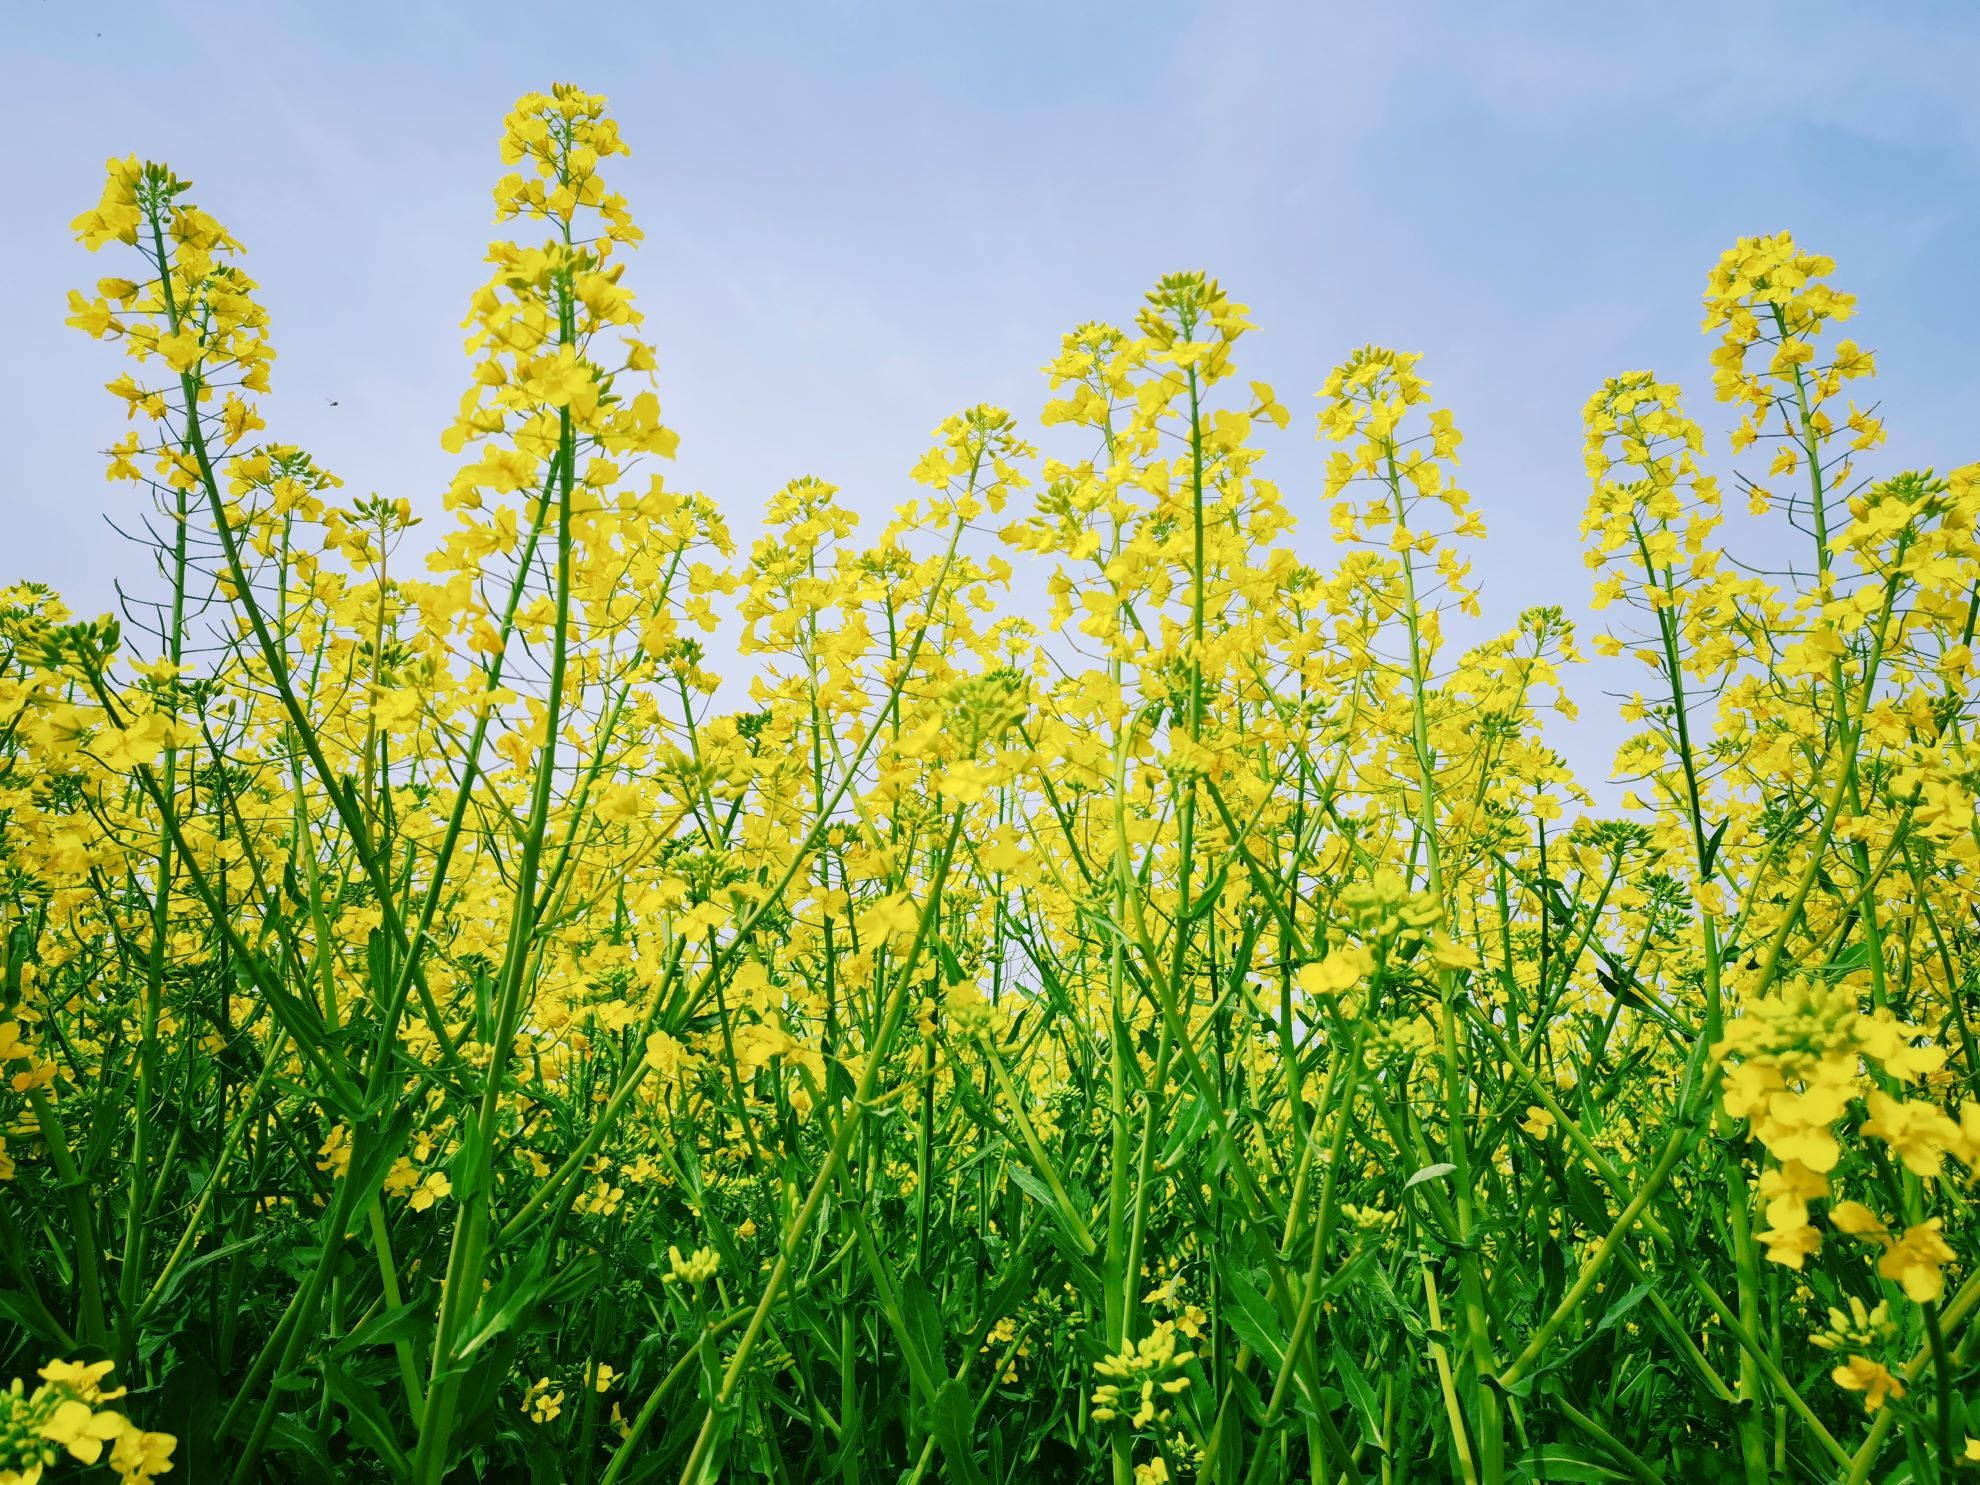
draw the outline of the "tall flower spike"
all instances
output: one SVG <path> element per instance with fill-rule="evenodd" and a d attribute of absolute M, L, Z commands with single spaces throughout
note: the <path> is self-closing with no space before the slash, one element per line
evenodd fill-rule
<path fill-rule="evenodd" d="M 1799 251 L 1790 233 L 1741 239 L 1724 253 L 1710 275 L 1705 294 L 1704 331 L 1720 333 L 1712 358 L 1717 399 L 1743 404 L 1745 411 L 1731 438 L 1736 453 L 1763 437 L 1778 440 L 1769 475 L 1793 475 L 1806 462 L 1816 463 L 1820 481 L 1833 489 L 1847 484 L 1848 454 L 1878 446 L 1884 439 L 1883 423 L 1870 412 L 1851 404 L 1839 420 L 1825 405 L 1850 381 L 1874 375 L 1874 356 L 1851 339 L 1838 340 L 1824 361 L 1816 343 L 1826 327 L 1852 317 L 1856 299 L 1826 282 L 1836 266 L 1830 257 Z M 1827 446 L 1847 436 L 1845 453 L 1832 461 Z M 1771 497 L 1756 486 L 1756 508 Z M 1756 351 L 1767 353 L 1765 365 L 1753 365 Z"/>
<path fill-rule="evenodd" d="M 212 450 L 240 450 L 249 433 L 266 426 L 247 394 L 266 394 L 274 351 L 268 339 L 266 314 L 253 295 L 257 284 L 238 267 L 241 245 L 220 223 L 186 198 L 192 183 L 175 175 L 168 166 L 131 159 L 108 161 L 105 191 L 97 207 L 78 216 L 72 225 L 78 239 L 93 252 L 114 242 L 134 248 L 145 270 L 140 279 L 102 278 L 94 300 L 72 290 L 69 323 L 97 338 L 121 337 L 135 368 L 107 384 L 134 421 L 141 415 L 158 430 L 149 440 L 135 430 L 113 447 L 107 476 L 113 480 L 145 478 L 137 456 L 149 453 L 159 483 L 188 491 L 200 482 L 200 462 Z M 198 410 L 197 439 L 183 436 L 187 408 Z"/>
<path fill-rule="evenodd" d="M 509 174 L 496 186 L 497 220 L 536 220 L 551 226 L 552 238 L 536 247 L 497 241 L 488 253 L 495 272 L 471 302 L 467 348 L 477 361 L 473 384 L 463 397 L 459 415 L 442 440 L 450 452 L 506 432 L 513 448 L 494 450 L 458 473 L 449 492 L 449 504 L 479 509 L 484 491 L 505 494 L 532 487 L 558 444 L 559 419 L 569 413 L 582 457 L 584 483 L 600 489 L 621 477 L 621 461 L 644 454 L 673 457 L 677 436 L 661 423 L 658 399 L 650 389 L 626 397 L 618 388 L 621 376 L 650 374 L 656 364 L 651 347 L 633 334 L 642 324 L 613 253 L 640 240 L 620 196 L 607 191 L 599 171 L 600 159 L 627 151 L 600 97 L 560 84 L 551 95 L 531 94 L 521 99 L 504 124 L 503 155 L 510 164 L 529 160 L 534 175 Z"/>

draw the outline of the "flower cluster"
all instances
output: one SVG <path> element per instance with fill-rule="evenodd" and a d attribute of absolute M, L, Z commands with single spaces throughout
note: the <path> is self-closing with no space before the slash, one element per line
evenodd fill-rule
<path fill-rule="evenodd" d="M 1147 1336 L 1095 1364 L 1096 1374 L 1109 1380 L 1093 1388 L 1091 1414 L 1096 1423 L 1124 1419 L 1130 1428 L 1139 1430 L 1170 1421 L 1171 1413 L 1164 1400 L 1176 1397 L 1190 1387 L 1190 1377 L 1182 1370 L 1195 1359 L 1195 1352 L 1178 1347 L 1177 1327 L 1174 1321 L 1160 1320 Z"/>
<path fill-rule="evenodd" d="M 66 1460 L 82 1466 L 106 1465 L 127 1485 L 141 1485 L 171 1471 L 176 1440 L 170 1435 L 142 1430 L 109 1404 L 124 1396 L 124 1389 L 101 1386 L 113 1366 L 111 1362 L 55 1362 L 39 1369 L 40 1383 L 30 1392 L 15 1378 L 0 1399 L 0 1485 L 35 1485 L 47 1471 Z"/>

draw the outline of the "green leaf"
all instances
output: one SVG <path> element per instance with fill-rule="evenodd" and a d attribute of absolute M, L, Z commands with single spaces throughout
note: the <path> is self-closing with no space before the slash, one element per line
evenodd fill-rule
<path fill-rule="evenodd" d="M 937 936 L 936 943 L 946 983 L 952 985 L 960 983 L 965 977 L 965 972 L 946 936 Z"/>
<path fill-rule="evenodd" d="M 1607 1308 L 1594 1328 L 1596 1335 L 1616 1325 L 1650 1294 L 1650 1287 L 1647 1283 L 1635 1286 L 1621 1299 Z"/>
<path fill-rule="evenodd" d="M 1253 1281 L 1251 1273 L 1226 1259 L 1219 1258 L 1217 1268 L 1222 1285 L 1232 1304 L 1223 1315 L 1235 1334 L 1275 1371 L 1283 1364 L 1286 1348 L 1283 1322 L 1263 1293 Z"/>
<path fill-rule="evenodd" d="M 1318 1294 L 1321 1299 L 1328 1299 L 1362 1278 L 1363 1272 L 1371 1267 L 1378 1250 L 1372 1245 L 1360 1249 L 1321 1284 Z M 1388 1290 L 1389 1297 L 1393 1300 L 1393 1290 Z"/>
<path fill-rule="evenodd" d="M 287 1414 L 278 1413 L 273 1419 L 269 1431 L 268 1454 L 283 1461 L 284 1469 L 264 1471 L 266 1477 L 305 1482 L 315 1485 L 335 1485 L 347 1477 L 335 1469 L 314 1431 L 301 1420 Z M 230 1466 L 235 1460 L 223 1455 L 224 1462 Z"/>
<path fill-rule="evenodd" d="M 329 1362 L 323 1368 L 324 1384 L 332 1399 L 344 1409 L 352 1436 L 382 1460 L 395 1481 L 410 1481 L 412 1474 L 410 1461 L 399 1445 L 377 1389 L 354 1381 L 336 1362 Z"/>
<path fill-rule="evenodd" d="M 983 1485 L 984 1478 L 977 1466 L 972 1445 L 975 1421 L 974 1399 L 967 1385 L 959 1379 L 950 1378 L 944 1382 L 936 1396 L 932 1412 L 933 1432 L 945 1463 L 947 1479 L 960 1485 Z"/>
<path fill-rule="evenodd" d="M 266 1240 L 260 1236 L 241 1240 L 207 1251 L 181 1264 L 172 1271 L 156 1300 L 144 1307 L 147 1314 L 165 1314 L 170 1312 L 171 1303 L 190 1276 L 197 1271 L 237 1252 L 264 1246 Z"/>
<path fill-rule="evenodd" d="M 1712 875 L 1714 862 L 1731 821 L 1729 815 L 1714 830 L 1706 844 L 1701 864 L 1701 880 L 1709 881 Z"/>
<path fill-rule="evenodd" d="M 0 1292 L 0 1317 L 50 1346 L 66 1350 L 72 1347 L 74 1339 L 61 1336 L 48 1322 L 54 1317 L 24 1293 L 8 1290 Z"/>
<path fill-rule="evenodd" d="M 1213 1109 L 1210 1101 L 1192 1095 L 1181 1117 L 1176 1120 L 1173 1132 L 1162 1155 L 1160 1164 L 1163 1169 L 1175 1169 L 1184 1153 L 1193 1149 L 1201 1140 L 1212 1119 Z"/>
<path fill-rule="evenodd" d="M 415 1110 L 408 1106 L 396 1111 L 382 1132 L 372 1142 L 364 1139 L 362 1129 L 353 1141 L 354 1159 L 345 1176 L 351 1190 L 351 1211 L 354 1217 L 361 1215 L 378 1192 L 386 1174 L 398 1157 L 414 1123 Z"/>
<path fill-rule="evenodd" d="M 943 1321 L 939 1306 L 922 1276 L 910 1273 L 901 1286 L 900 1301 L 904 1324 L 916 1342 L 929 1376 L 933 1378 L 946 1375 Z"/>
<path fill-rule="evenodd" d="M 521 1265 L 511 1271 L 484 1304 L 480 1313 L 488 1317 L 471 1339 L 453 1351 L 452 1360 L 456 1363 L 465 1362 L 487 1343 L 512 1327 L 539 1297 L 539 1281 L 547 1262 L 545 1250 L 538 1247 L 532 1251 Z"/>
<path fill-rule="evenodd" d="M 433 1304 L 423 1301 L 409 1301 L 379 1313 L 336 1342 L 331 1355 L 342 1358 L 368 1348 L 393 1345 L 402 1340 L 414 1340 L 430 1335 L 434 1327 L 435 1313 Z"/>
<path fill-rule="evenodd" d="M 1006 1173 L 1050 1218 L 1048 1230 L 1056 1243 L 1072 1256 L 1085 1257 L 1087 1250 L 1079 1232 L 1063 1210 L 1047 1183 L 1018 1157 L 1006 1166 Z M 1012 1152 L 1020 1158 L 1026 1153 L 1021 1143 Z"/>
<path fill-rule="evenodd" d="M 310 1065 L 323 1075 L 324 1086 L 318 1094 L 345 1122 L 356 1123 L 363 1118 L 363 1102 L 356 1088 L 352 1086 L 341 1068 L 342 1054 L 317 1008 L 283 988 L 272 976 L 250 973 L 243 965 L 241 975 L 246 991 L 263 999 Z"/>
<path fill-rule="evenodd" d="M 1516 1478 L 1546 1485 L 1586 1485 L 1628 1478 L 1597 1457 L 1568 1446 L 1549 1445 L 1535 1447 L 1524 1454 L 1513 1464 Z"/>
<path fill-rule="evenodd" d="M 1409 1176 L 1404 1185 L 1405 1191 L 1423 1182 L 1448 1176 L 1456 1170 L 1455 1165 L 1450 1163 L 1437 1163 L 1420 1168 Z"/>
<path fill-rule="evenodd" d="M 1365 1440 L 1380 1449 L 1383 1435 L 1380 1406 L 1373 1389 L 1360 1366 L 1349 1352 L 1337 1341 L 1331 1346 L 1331 1356 L 1334 1372 L 1359 1415 Z"/>
<path fill-rule="evenodd" d="M 382 1003 L 395 978 L 391 939 L 382 930 L 374 928 L 367 936 L 366 951 L 368 975 L 375 999 Z"/>
<path fill-rule="evenodd" d="M 1211 880 L 1205 884 L 1191 904 L 1185 922 L 1193 922 L 1205 918 L 1215 909 L 1221 897 L 1223 887 L 1228 875 L 1229 867 L 1227 862 L 1218 869 Z"/>

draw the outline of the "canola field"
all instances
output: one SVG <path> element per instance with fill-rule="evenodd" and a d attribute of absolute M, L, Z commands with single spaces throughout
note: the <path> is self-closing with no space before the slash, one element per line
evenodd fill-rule
<path fill-rule="evenodd" d="M 609 181 L 623 142 L 602 98 L 565 85 L 518 101 L 489 166 L 501 230 L 473 299 L 445 493 L 357 497 L 280 431 L 271 327 L 241 245 L 167 166 L 119 159 L 74 232 L 104 277 L 69 298 L 129 425 L 107 456 L 137 538 L 126 581 L 155 623 L 80 618 L 31 580 L 0 590 L 0 1482 L 79 1481 L 1026 1483 L 1948 1482 L 1980 1478 L 1976 1358 L 1980 915 L 1973 644 L 1980 611 L 1980 468 L 1910 469 L 1886 445 L 1847 275 L 1785 234 L 1739 239 L 1703 277 L 1710 388 L 1620 368 L 1586 402 L 1586 572 L 1559 574 L 1561 603 L 1596 607 L 1494 614 L 1471 571 L 1491 510 L 1462 485 L 1460 410 L 1440 406 L 1417 353 L 1367 346 L 1314 366 L 1325 482 L 1275 481 L 1261 443 L 1296 414 L 1243 368 L 1249 311 L 1204 273 L 1175 273 L 1044 353 L 1041 406 L 964 408 L 901 460 L 915 492 L 876 530 L 820 478 L 793 479 L 740 545 L 714 502 L 671 482 L 659 350 L 641 335 L 636 216 Z M 1628 737 L 1598 803 L 1542 726 L 1574 700 L 1618 708 Z M 1575 667 L 1588 649 L 1635 689 L 1611 701 Z M 1729 551 L 1725 509 L 1770 532 L 1760 551 Z"/>

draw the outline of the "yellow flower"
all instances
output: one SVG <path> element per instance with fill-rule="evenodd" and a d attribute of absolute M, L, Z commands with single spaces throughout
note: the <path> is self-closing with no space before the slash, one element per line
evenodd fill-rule
<path fill-rule="evenodd" d="M 646 1064 L 667 1078 L 675 1078 L 694 1066 L 694 1059 L 681 1042 L 665 1031 L 655 1031 L 648 1036 L 645 1045 Z"/>
<path fill-rule="evenodd" d="M 1837 1229 L 1849 1235 L 1861 1238 L 1888 1239 L 1888 1228 L 1882 1219 L 1861 1203 L 1852 1200 L 1838 1203 L 1831 1207 L 1829 1214 L 1830 1221 Z"/>
<path fill-rule="evenodd" d="M 602 818 L 623 823 L 638 819 L 648 813 L 645 792 L 636 783 L 618 783 L 607 786 L 599 795 L 599 812 Z"/>
<path fill-rule="evenodd" d="M 1830 1188 L 1828 1178 L 1794 1160 L 1763 1172 L 1758 1183 L 1759 1195 L 1766 1204 L 1767 1220 L 1775 1228 L 1793 1228 L 1807 1223 L 1808 1202 L 1828 1195 Z"/>
<path fill-rule="evenodd" d="M 38 1369 L 38 1375 L 45 1381 L 57 1387 L 73 1392 L 87 1402 L 94 1403 L 113 1400 L 125 1395 L 125 1388 L 104 1389 L 100 1384 L 114 1368 L 114 1363 L 108 1360 L 97 1362 L 52 1362 Z"/>
<path fill-rule="evenodd" d="M 1323 959 L 1303 965 L 1298 972 L 1296 982 L 1299 989 L 1308 995 L 1336 995 L 1348 989 L 1375 969 L 1375 959 L 1368 949 L 1358 944 L 1348 944 L 1331 949 Z"/>
<path fill-rule="evenodd" d="M 188 330 L 181 330 L 159 337 L 156 343 L 157 348 L 174 372 L 185 373 L 201 358 L 202 348 L 198 335 Z"/>
<path fill-rule="evenodd" d="M 40 1436 L 65 1448 L 76 1460 L 86 1465 L 96 1463 L 102 1455 L 105 1443 L 116 1438 L 126 1425 L 119 1415 L 110 1411 L 97 1412 L 81 1399 L 70 1398 L 59 1403 L 51 1416 L 39 1426 Z"/>
<path fill-rule="evenodd" d="M 1921 1303 L 1934 1302 L 1942 1296 L 1944 1289 L 1943 1266 L 1954 1261 L 1956 1254 L 1941 1236 L 1942 1218 L 1935 1217 L 1910 1227 L 1878 1260 L 1877 1269 L 1881 1276 L 1900 1283 L 1909 1299 Z"/>
<path fill-rule="evenodd" d="M 1433 940 L 1431 956 L 1439 968 L 1455 970 L 1479 968 L 1479 961 L 1475 950 L 1439 934 Z"/>
<path fill-rule="evenodd" d="M 1148 1336 L 1101 1360 L 1094 1368 L 1098 1374 L 1110 1380 L 1093 1388 L 1091 1416 L 1098 1423 L 1125 1416 L 1130 1426 L 1137 1429 L 1168 1421 L 1172 1411 L 1161 1404 L 1161 1397 L 1175 1395 L 1189 1388 L 1190 1378 L 1178 1370 L 1194 1359 L 1195 1352 L 1177 1348 L 1177 1325 L 1169 1319 L 1158 1322 Z"/>
<path fill-rule="evenodd" d="M 521 1409 L 534 1422 L 540 1425 L 555 1420 L 560 1414 L 566 1394 L 562 1389 L 554 1389 L 551 1379 L 545 1376 L 530 1385 L 526 1390 Z"/>
<path fill-rule="evenodd" d="M 315 1163 L 318 1169 L 340 1177 L 348 1171 L 351 1154 L 351 1133 L 343 1123 L 332 1128 L 319 1151 L 320 1159 Z"/>
<path fill-rule="evenodd" d="M 1824 1331 L 1810 1337 L 1812 1344 L 1824 1350 L 1851 1352 L 1870 1349 L 1891 1342 L 1898 1332 L 1889 1319 L 1889 1301 L 1879 1301 L 1874 1308 L 1866 1307 L 1858 1297 L 1850 1296 L 1847 1312 L 1838 1307 L 1831 1307 L 1828 1313 L 1829 1324 Z"/>
<path fill-rule="evenodd" d="M 609 1215 L 617 1209 L 625 1194 L 624 1189 L 610 1184 L 604 1177 L 599 1177 L 591 1188 L 577 1199 L 573 1206 L 579 1213 L 590 1215 Z"/>
<path fill-rule="evenodd" d="M 1831 1373 L 1832 1380 L 1843 1389 L 1865 1393 L 1864 1408 L 1867 1413 L 1879 1412 L 1887 1397 L 1902 1398 L 1906 1392 L 1903 1383 L 1881 1364 L 1861 1355 L 1852 1355 L 1847 1362 L 1834 1368 Z"/>
<path fill-rule="evenodd" d="M 1755 1235 L 1766 1248 L 1766 1257 L 1770 1261 L 1800 1272 L 1806 1258 L 1819 1250 L 1821 1243 L 1820 1232 L 1810 1224 L 1804 1223 L 1796 1226 L 1770 1228 Z"/>
<path fill-rule="evenodd" d="M 719 1267 L 719 1255 L 710 1248 L 700 1248 L 684 1258 L 677 1246 L 669 1246 L 669 1272 L 662 1277 L 663 1284 L 699 1285 L 713 1278 Z"/>
<path fill-rule="evenodd" d="M 146 1485 L 156 1476 L 170 1472 L 173 1466 L 171 1457 L 178 1441 L 173 1435 L 142 1430 L 126 1423 L 114 1442 L 107 1461 L 126 1485 Z"/>
<path fill-rule="evenodd" d="M 1930 1179 L 1940 1174 L 1945 1151 L 1959 1142 L 1961 1130 L 1937 1106 L 1893 1099 L 1879 1090 L 1872 1090 L 1866 1101 L 1872 1117 L 1863 1124 L 1862 1133 L 1885 1140 L 1914 1174 Z"/>

